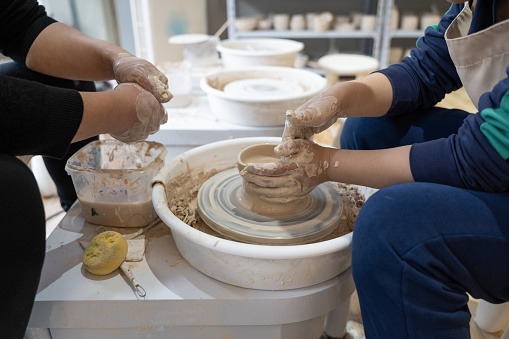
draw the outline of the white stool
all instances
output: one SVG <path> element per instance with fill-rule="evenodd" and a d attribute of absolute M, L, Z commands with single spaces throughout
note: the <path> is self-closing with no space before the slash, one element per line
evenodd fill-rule
<path fill-rule="evenodd" d="M 483 300 L 480 300 L 477 307 L 475 316 L 474 321 L 480 328 L 486 332 L 491 333 L 500 332 L 498 331 L 506 330 L 502 338 L 507 339 L 509 338 L 509 333 L 506 329 L 509 324 L 509 302 L 504 303 L 500 304 L 493 304 Z"/>
<path fill-rule="evenodd" d="M 328 83 L 331 86 L 338 82 L 339 76 L 354 76 L 357 78 L 367 75 L 379 68 L 379 61 L 375 58 L 364 55 L 356 54 L 331 54 L 320 58 L 318 61 L 318 66 L 326 71 Z"/>

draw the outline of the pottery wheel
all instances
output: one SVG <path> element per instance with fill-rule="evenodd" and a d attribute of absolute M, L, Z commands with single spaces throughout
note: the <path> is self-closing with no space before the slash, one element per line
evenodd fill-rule
<path fill-rule="evenodd" d="M 280 214 L 262 214 L 255 212 L 240 201 L 240 197 L 244 197 L 243 180 L 235 167 L 217 174 L 206 181 L 199 190 L 197 198 L 198 202 L 198 211 L 201 217 L 209 227 L 228 238 L 242 242 L 273 245 L 300 244 L 311 242 L 319 239 L 331 233 L 338 226 L 343 206 L 341 196 L 330 184 L 324 183 L 315 188 L 307 197 L 293 204 L 290 213 Z"/>

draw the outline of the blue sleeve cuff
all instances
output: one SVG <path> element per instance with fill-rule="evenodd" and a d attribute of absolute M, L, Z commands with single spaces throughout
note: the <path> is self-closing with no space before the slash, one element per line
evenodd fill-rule
<path fill-rule="evenodd" d="M 410 76 L 408 72 L 402 64 L 394 64 L 385 69 L 377 71 L 378 72 L 384 74 L 389 80 L 393 89 L 393 99 L 392 104 L 389 110 L 385 115 L 388 116 L 403 114 L 414 110 L 416 106 L 416 100 L 415 96 L 418 91 L 418 83 Z"/>
<path fill-rule="evenodd" d="M 509 192 L 509 162 L 502 158 L 492 146 L 480 130 L 479 127 L 484 121 L 479 114 L 473 114 L 467 117 L 457 133 L 445 138 L 412 145 L 409 157 L 411 172 L 415 182 L 430 182 L 471 189 L 488 192 Z"/>
<path fill-rule="evenodd" d="M 447 138 L 443 138 L 421 143 L 413 144 L 410 150 L 410 165 L 411 171 L 414 181 L 419 182 L 429 182 L 442 184 L 459 187 L 464 187 L 457 172 L 453 166 L 450 166 L 450 161 L 445 161 L 443 160 L 451 158 L 451 149 L 447 146 L 448 142 Z"/>

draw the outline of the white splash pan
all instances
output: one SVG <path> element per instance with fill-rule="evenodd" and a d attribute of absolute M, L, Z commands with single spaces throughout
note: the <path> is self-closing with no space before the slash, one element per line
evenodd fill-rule
<path fill-rule="evenodd" d="M 211 111 L 220 119 L 236 124 L 252 126 L 285 126 L 286 110 L 295 109 L 325 89 L 327 82 L 325 78 L 311 71 L 286 67 L 270 66 L 262 66 L 231 70 L 224 70 L 209 74 L 203 77 L 200 84 L 201 89 L 207 94 Z M 302 91 L 293 93 L 289 92 L 276 97 L 271 95 L 264 97 L 255 92 L 251 98 L 245 95 L 240 96 L 236 93 L 230 93 L 223 91 L 226 85 L 241 80 L 254 80 L 268 80 L 283 81 L 302 88 Z"/>
<path fill-rule="evenodd" d="M 294 67 L 295 61 L 298 53 L 304 49 L 304 44 L 301 42 L 287 39 L 269 38 L 261 39 L 237 39 L 223 40 L 217 46 L 217 50 L 221 53 L 221 57 L 224 67 L 228 69 L 242 68 L 256 66 L 273 66 Z"/>
<path fill-rule="evenodd" d="M 351 233 L 337 238 L 317 243 L 291 246 L 269 246 L 243 243 L 222 239 L 202 232 L 189 226 L 176 217 L 170 210 L 164 187 L 174 178 L 194 168 L 225 169 L 235 165 L 237 155 L 243 148 L 253 144 L 269 142 L 280 142 L 280 138 L 266 137 L 257 137 L 221 141 L 201 146 L 184 153 L 174 159 L 161 170 L 153 180 L 152 200 L 157 213 L 162 220 L 171 230 L 177 247 L 182 256 L 195 268 L 209 276 L 226 283 L 246 288 L 265 290 L 286 290 L 306 287 L 323 282 L 336 276 L 351 266 Z"/>

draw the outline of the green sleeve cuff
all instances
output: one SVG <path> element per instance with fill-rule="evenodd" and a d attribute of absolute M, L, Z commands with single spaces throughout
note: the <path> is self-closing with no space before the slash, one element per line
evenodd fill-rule
<path fill-rule="evenodd" d="M 499 108 L 489 108 L 485 109 L 480 113 L 485 122 L 481 124 L 480 129 L 488 141 L 504 160 L 509 159 L 509 91 L 507 91 L 502 98 Z"/>

